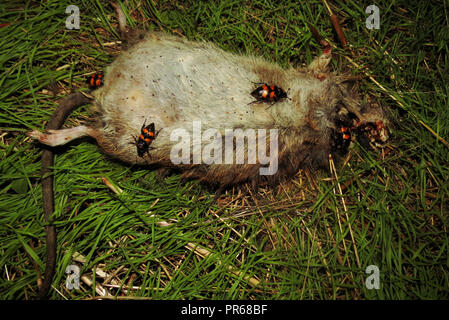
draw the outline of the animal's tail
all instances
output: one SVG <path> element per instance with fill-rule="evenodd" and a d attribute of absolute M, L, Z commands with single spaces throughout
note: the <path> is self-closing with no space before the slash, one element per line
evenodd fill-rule
<path fill-rule="evenodd" d="M 45 147 L 42 156 L 42 188 L 43 200 L 44 218 L 47 225 L 46 228 L 46 250 L 47 254 L 45 272 L 38 294 L 39 299 L 45 299 L 47 296 L 53 279 L 56 262 L 56 232 L 54 224 L 52 222 L 52 215 L 54 211 L 53 177 L 51 167 L 53 166 L 54 158 L 54 154 L 51 148 Z M 60 129 L 68 115 L 76 108 L 91 102 L 91 97 L 81 92 L 76 92 L 66 97 L 59 105 L 52 116 L 48 124 L 47 129 L 51 129 L 55 130 Z"/>

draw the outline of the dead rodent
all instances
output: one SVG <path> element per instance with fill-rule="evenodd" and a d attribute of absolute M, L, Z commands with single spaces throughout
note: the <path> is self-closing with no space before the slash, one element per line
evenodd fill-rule
<path fill-rule="evenodd" d="M 94 137 L 104 152 L 129 164 L 152 165 L 181 169 L 183 178 L 198 178 L 204 182 L 222 187 L 247 182 L 255 184 L 266 183 L 276 183 L 284 178 L 293 176 L 302 166 L 317 167 L 326 165 L 329 154 L 346 150 L 340 144 L 350 142 L 348 130 L 371 134 L 371 139 L 383 142 L 387 139 L 386 120 L 381 109 L 362 103 L 356 92 L 345 83 L 343 78 L 326 70 L 331 57 L 330 50 L 326 50 L 305 69 L 283 69 L 277 65 L 256 57 L 244 56 L 226 52 L 210 43 L 189 41 L 185 39 L 161 33 L 150 33 L 141 41 L 119 55 L 105 71 L 103 86 L 91 93 L 95 99 L 91 110 L 96 120 L 81 126 L 44 133 L 33 131 L 30 136 L 49 146 L 58 146 L 85 135 Z M 262 100 L 255 102 L 251 94 L 260 84 L 281 88 L 288 96 L 272 104 Z M 142 132 L 144 123 L 153 123 L 158 136 L 150 141 L 149 151 L 143 154 L 136 147 L 137 138 Z"/>

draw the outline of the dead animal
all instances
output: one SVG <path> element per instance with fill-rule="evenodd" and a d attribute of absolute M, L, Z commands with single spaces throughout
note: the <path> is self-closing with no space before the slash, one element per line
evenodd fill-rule
<path fill-rule="evenodd" d="M 91 110 L 95 120 L 76 127 L 58 130 L 33 131 L 28 134 L 45 145 L 58 146 L 83 136 L 92 136 L 104 152 L 129 164 L 151 165 L 182 170 L 182 178 L 197 178 L 206 183 L 222 187 L 248 182 L 255 184 L 276 183 L 285 178 L 294 176 L 300 168 L 327 166 L 328 155 L 334 153 L 335 137 L 342 123 L 353 121 L 357 124 L 358 132 L 372 132 L 359 129 L 367 126 L 384 131 L 376 134 L 378 142 L 384 142 L 388 137 L 386 126 L 387 121 L 381 109 L 362 102 L 355 88 L 346 83 L 342 77 L 328 70 L 331 54 L 329 47 L 305 69 L 284 69 L 277 65 L 257 57 L 239 55 L 227 52 L 210 43 L 192 41 L 161 33 L 148 33 L 144 39 L 119 55 L 106 70 L 103 79 L 104 85 L 92 92 L 93 99 Z M 269 108 L 263 102 L 253 103 L 254 83 L 266 83 L 289 89 L 289 98 L 280 100 Z M 138 157 L 132 137 L 138 136 L 146 118 L 158 128 L 164 128 L 152 143 L 151 159 L 148 155 Z"/>

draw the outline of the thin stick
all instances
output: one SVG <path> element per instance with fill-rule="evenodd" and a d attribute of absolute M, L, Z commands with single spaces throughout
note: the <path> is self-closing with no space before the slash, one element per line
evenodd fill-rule
<path fill-rule="evenodd" d="M 335 15 L 334 14 L 329 6 L 326 1 L 327 0 L 323 0 L 324 3 L 329 13 L 330 17 L 331 20 L 338 37 L 339 41 L 343 47 L 346 47 L 347 45 L 347 41 L 343 31 L 338 20 L 337 16 Z"/>
<path fill-rule="evenodd" d="M 112 191 L 116 194 L 119 195 L 123 193 L 123 190 L 111 182 L 108 178 L 104 177 L 102 177 L 102 180 L 105 185 Z"/>
<path fill-rule="evenodd" d="M 341 186 L 338 180 L 338 177 L 334 162 L 331 155 L 329 155 L 330 164 L 331 170 L 335 176 L 337 183 L 338 189 L 341 196 L 342 203 L 345 213 L 346 218 L 348 223 L 350 234 L 354 249 L 355 256 L 356 256 L 357 265 L 360 269 L 361 267 L 360 261 L 359 259 L 358 252 L 354 238 L 352 228 L 347 212 L 348 211 L 345 202 L 342 192 Z"/>

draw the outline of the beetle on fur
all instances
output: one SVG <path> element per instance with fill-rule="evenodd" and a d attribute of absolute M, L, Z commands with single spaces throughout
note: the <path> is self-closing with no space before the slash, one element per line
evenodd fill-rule
<path fill-rule="evenodd" d="M 271 106 L 275 103 L 285 98 L 287 98 L 287 94 L 283 89 L 279 87 L 274 85 L 270 85 L 263 83 L 259 83 L 257 84 L 262 84 L 262 86 L 260 86 L 253 91 L 251 92 L 251 96 L 253 96 L 256 100 L 250 103 L 250 104 L 260 102 L 271 102 L 270 106 Z"/>
<path fill-rule="evenodd" d="M 348 150 L 349 146 L 351 142 L 351 128 L 343 124 L 340 124 L 340 125 L 333 133 L 334 138 L 332 144 L 332 149 L 334 152 L 338 152 L 340 154 L 344 154 L 349 151 Z"/>
<path fill-rule="evenodd" d="M 98 88 L 103 85 L 103 74 L 101 73 L 94 73 L 96 74 L 92 74 L 86 81 L 87 84 L 88 82 L 89 88 L 93 90 Z"/>
<path fill-rule="evenodd" d="M 150 156 L 149 150 L 152 142 L 157 136 L 159 133 L 161 129 L 159 131 L 155 132 L 155 127 L 154 123 L 150 123 L 147 127 L 145 121 L 141 128 L 141 132 L 138 138 L 137 138 L 133 136 L 137 150 L 137 152 L 139 157 L 143 157 L 146 152 Z"/>

